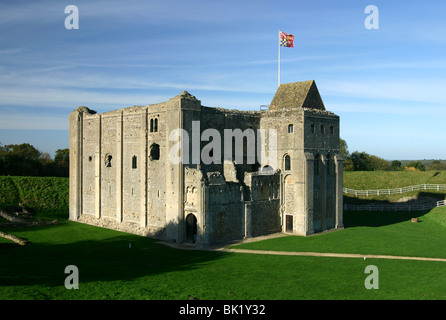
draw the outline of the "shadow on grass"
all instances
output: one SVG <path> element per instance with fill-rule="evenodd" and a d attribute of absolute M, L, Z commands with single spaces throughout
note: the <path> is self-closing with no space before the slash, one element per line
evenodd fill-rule
<path fill-rule="evenodd" d="M 397 223 L 410 220 L 412 218 L 421 217 L 428 213 L 431 210 L 415 211 L 399 211 L 344 211 L 344 226 L 347 227 L 366 226 L 371 227 L 378 227 Z M 425 192 L 419 192 L 416 199 L 408 199 L 407 201 L 395 203 L 388 200 L 378 199 L 361 199 L 344 195 L 344 203 L 359 205 L 390 205 L 415 205 L 421 199 L 425 199 L 426 203 L 430 203 L 445 199 L 445 193 Z"/>
<path fill-rule="evenodd" d="M 423 216 L 430 211 L 416 212 L 381 212 L 371 211 L 373 212 L 365 211 L 344 211 L 344 226 L 345 228 L 362 226 L 367 227 L 379 227 L 399 223 L 405 221 L 409 221 L 413 218 L 419 217 Z"/>
<path fill-rule="evenodd" d="M 26 246 L 0 249 L 0 286 L 26 286 L 33 285 L 56 286 L 63 286 L 65 279 L 68 275 L 64 273 L 66 266 L 71 265 L 78 267 L 81 283 L 104 281 L 123 281 L 134 280 L 141 277 L 171 272 L 191 270 L 225 257 L 231 253 L 174 249 L 158 243 L 159 240 L 91 226 L 73 222 L 66 222 L 55 226 L 43 226 L 8 230 L 8 232 L 18 234 L 32 242 Z"/>

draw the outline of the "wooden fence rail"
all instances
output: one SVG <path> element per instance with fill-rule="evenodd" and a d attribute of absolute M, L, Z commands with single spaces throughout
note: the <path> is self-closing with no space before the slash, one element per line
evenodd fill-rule
<path fill-rule="evenodd" d="M 344 210 L 349 211 L 410 211 L 421 211 L 430 210 L 436 207 L 446 206 L 446 200 L 442 200 L 436 202 L 411 205 L 402 203 L 388 204 L 372 204 L 362 205 L 344 204 Z M 427 190 L 446 191 L 446 184 L 420 184 L 418 185 L 410 186 L 398 188 L 388 189 L 364 190 L 356 190 L 343 187 L 344 194 L 350 194 L 356 197 L 361 196 L 373 196 L 397 194 L 402 194 L 402 193 L 420 190 Z"/>
<path fill-rule="evenodd" d="M 407 192 L 415 191 L 420 190 L 427 190 L 446 191 L 446 184 L 421 184 L 417 185 L 398 188 L 388 189 L 366 190 L 357 190 L 346 188 L 344 186 L 343 190 L 344 194 L 351 194 L 356 197 L 361 196 L 377 196 L 382 195 L 401 194 Z"/>
<path fill-rule="evenodd" d="M 410 205 L 406 204 L 372 204 L 362 205 L 344 204 L 344 210 L 349 211 L 396 211 L 423 211 L 430 210 L 436 207 L 446 206 L 446 200 L 442 200 L 436 202 L 425 204 Z"/>

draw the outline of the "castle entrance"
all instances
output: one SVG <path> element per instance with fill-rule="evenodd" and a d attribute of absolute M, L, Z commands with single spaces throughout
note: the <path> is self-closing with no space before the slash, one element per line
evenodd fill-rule
<path fill-rule="evenodd" d="M 186 218 L 186 242 L 191 243 L 195 243 L 197 239 L 197 219 L 194 214 L 188 214 Z"/>
<path fill-rule="evenodd" d="M 287 215 L 286 216 L 286 232 L 293 232 L 293 216 Z"/>

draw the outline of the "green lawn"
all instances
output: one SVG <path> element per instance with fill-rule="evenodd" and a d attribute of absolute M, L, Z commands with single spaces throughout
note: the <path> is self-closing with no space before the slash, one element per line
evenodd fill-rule
<path fill-rule="evenodd" d="M 234 248 L 261 250 L 317 252 L 345 253 L 391 255 L 421 257 L 446 258 L 446 226 L 445 222 L 446 212 L 446 207 L 439 207 L 426 214 L 418 212 L 354 212 L 350 211 L 344 212 L 345 230 L 323 234 L 319 234 L 308 237 L 290 236 L 234 246 Z M 420 223 L 414 223 L 409 220 L 413 217 L 419 217 Z"/>
<path fill-rule="evenodd" d="M 22 247 L 8 247 L 10 241 L 0 238 L 0 300 L 21 299 L 70 299 L 74 300 L 109 299 L 175 299 L 188 300 L 190 295 L 202 300 L 214 300 L 325 299 L 446 299 L 446 263 L 442 262 L 293 256 L 178 250 L 161 245 L 152 239 L 67 221 L 67 179 L 51 178 L 0 177 L 0 205 L 21 201 L 32 207 L 42 219 L 59 219 L 59 225 L 2 229 L 19 237 L 28 239 L 31 243 Z M 262 250 L 328 252 L 396 255 L 446 258 L 446 208 L 437 208 L 428 213 L 344 212 L 344 230 L 307 237 L 290 236 L 241 245 L 237 247 Z M 392 182 L 396 187 L 427 182 L 440 184 L 443 173 L 424 173 L 423 181 L 413 175 L 405 180 L 406 173 L 399 172 L 401 181 Z M 371 185 L 365 189 L 394 187 L 376 182 L 385 175 L 378 172 L 375 176 L 362 173 L 346 173 L 345 182 L 368 179 Z M 79 268 L 79 290 L 69 290 L 64 287 L 65 269 L 70 264 Z M 379 270 L 379 290 L 367 290 L 363 284 L 367 276 L 364 272 L 367 265 L 376 265 Z M 421 223 L 410 223 L 410 217 L 420 216 Z M 364 187 L 345 184 L 351 188 L 364 189 Z"/>
<path fill-rule="evenodd" d="M 446 299 L 446 263 L 438 262 L 340 258 L 284 256 L 177 250 L 158 244 L 152 239 L 63 220 L 59 225 L 8 230 L 17 236 L 29 239 L 32 243 L 23 247 L 0 249 L 0 299 L 188 299 L 190 295 L 200 299 L 356 299 Z M 345 218 L 348 228 L 341 231 L 304 238 L 292 236 L 243 245 L 238 247 L 274 250 L 371 253 L 439 257 L 446 257 L 441 248 L 445 241 L 446 229 L 444 225 L 445 211 L 437 209 L 421 217 L 421 223 L 416 224 L 406 221 L 407 216 L 389 217 L 380 213 L 379 217 L 361 213 L 348 213 Z M 372 264 L 379 268 L 380 286 L 378 290 L 368 290 L 364 288 L 365 267 Z M 76 265 L 79 269 L 79 290 L 69 290 L 64 287 L 66 265 Z"/>

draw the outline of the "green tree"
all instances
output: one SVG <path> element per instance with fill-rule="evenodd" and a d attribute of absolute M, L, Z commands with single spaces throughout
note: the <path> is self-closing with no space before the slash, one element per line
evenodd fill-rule
<path fill-rule="evenodd" d="M 383 171 L 390 170 L 390 165 L 388 161 L 384 159 L 374 155 L 371 155 L 370 158 L 370 169 L 374 171 L 380 170 Z"/>
<path fill-rule="evenodd" d="M 64 162 L 68 163 L 69 161 L 69 149 L 67 148 L 65 149 L 60 149 L 56 150 L 55 155 L 55 156 L 54 160 L 59 163 L 60 162 Z"/>
<path fill-rule="evenodd" d="M 342 158 L 346 160 L 347 159 L 351 156 L 350 155 L 346 141 L 341 138 L 340 139 L 340 155 Z"/>
<path fill-rule="evenodd" d="M 371 155 L 363 151 L 363 152 L 356 151 L 351 154 L 350 158 L 352 162 L 354 171 L 367 171 L 386 170 L 390 170 L 390 165 L 388 161 L 375 155 Z"/>
<path fill-rule="evenodd" d="M 19 145 L 15 144 L 5 145 L 2 150 L 6 153 L 15 154 L 21 157 L 25 160 L 37 160 L 41 157 L 41 152 L 35 148 L 35 147 L 28 143 L 23 143 Z"/>
<path fill-rule="evenodd" d="M 446 164 L 438 160 L 434 160 L 433 162 L 428 165 L 426 169 L 429 170 L 446 170 Z"/>
<path fill-rule="evenodd" d="M 396 160 L 395 160 L 391 162 L 391 167 L 389 168 L 393 171 L 399 171 L 403 170 L 402 163 L 400 161 Z"/>
<path fill-rule="evenodd" d="M 3 146 L 0 151 L 3 164 L 3 170 L 2 174 L 24 176 L 38 176 L 42 174 L 43 165 L 39 160 L 41 152 L 31 145 L 27 143 L 23 143 L 21 144 L 12 144 Z"/>
<path fill-rule="evenodd" d="M 354 171 L 372 171 L 370 161 L 371 161 L 370 156 L 369 154 L 363 151 L 363 152 L 356 151 L 352 153 L 350 157 L 352 161 L 353 165 Z"/>
<path fill-rule="evenodd" d="M 420 161 L 411 161 L 406 164 L 406 167 L 412 167 L 420 171 L 425 171 L 426 169 L 422 162 Z"/>
<path fill-rule="evenodd" d="M 23 143 L 21 144 L 12 144 L 4 146 L 0 145 L 0 175 L 31 176 L 61 176 L 68 177 L 69 167 L 69 153 L 68 149 L 60 149 L 56 151 L 56 157 L 57 161 L 52 160 L 50 154 L 41 152 L 29 143 Z"/>

